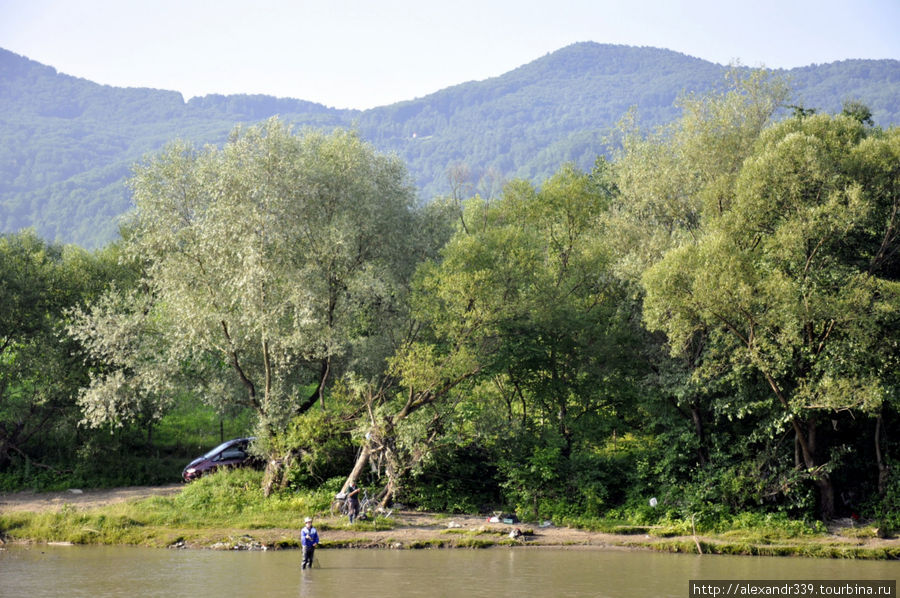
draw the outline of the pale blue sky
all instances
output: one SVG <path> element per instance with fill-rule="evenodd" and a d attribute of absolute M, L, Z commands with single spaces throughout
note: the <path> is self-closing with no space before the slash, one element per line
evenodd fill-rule
<path fill-rule="evenodd" d="M 309 100 L 340 108 L 366 108 L 416 98 L 455 84 L 496 76 L 572 43 L 582 41 L 666 48 L 722 64 L 738 61 L 747 66 L 792 67 L 852 58 L 900 58 L 900 0 L 540 0 L 373 0 L 0 0 L 0 46 L 68 73 L 104 84 L 178 90 L 187 98 L 210 93 L 258 93 Z"/>

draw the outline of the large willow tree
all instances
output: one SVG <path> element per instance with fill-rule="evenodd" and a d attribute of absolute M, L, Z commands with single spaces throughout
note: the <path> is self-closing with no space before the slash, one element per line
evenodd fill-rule
<path fill-rule="evenodd" d="M 609 228 L 616 231 L 619 240 L 617 270 L 624 279 L 633 282 L 638 297 L 644 292 L 638 282 L 642 273 L 674 248 L 696 243 L 706 219 L 721 213 L 730 206 L 733 183 L 763 130 L 773 123 L 777 111 L 787 101 L 790 91 L 783 79 L 769 71 L 736 69 L 728 74 L 722 88 L 705 94 L 689 94 L 679 100 L 682 117 L 649 133 L 637 130 L 627 119 L 623 125 L 622 144 L 612 168 L 619 195 L 611 210 Z M 649 397 L 658 393 L 666 400 L 660 410 L 664 424 L 676 431 L 689 424 L 692 433 L 691 450 L 684 453 L 684 458 L 701 467 L 707 465 L 716 449 L 716 439 L 710 428 L 714 425 L 717 399 L 725 392 L 721 386 L 693 376 L 694 371 L 702 364 L 708 343 L 708 330 L 698 325 L 673 351 L 671 359 L 666 359 L 664 349 L 653 336 L 648 337 L 643 349 L 654 373 L 648 379 Z M 670 421 L 666 415 L 672 406 L 683 418 L 682 422 Z"/>
<path fill-rule="evenodd" d="M 707 333 L 705 360 L 695 373 L 700 378 L 726 377 L 733 381 L 757 379 L 763 382 L 774 406 L 775 420 L 768 423 L 774 431 L 792 430 L 797 453 L 796 468 L 816 484 L 820 516 L 828 519 L 835 513 L 834 449 L 820 441 L 829 429 L 836 428 L 841 413 L 877 415 L 886 401 L 895 400 L 898 359 L 897 327 L 900 323 L 900 283 L 898 277 L 900 234 L 900 137 L 896 128 L 885 132 L 867 127 L 849 116 L 818 115 L 785 121 L 764 131 L 732 183 L 723 189 L 729 201 L 725 209 L 706 215 L 696 230 L 696 242 L 673 248 L 644 274 L 646 323 L 665 333 L 674 352 L 682 350 L 701 329 Z M 753 408 L 735 396 L 727 411 L 741 418 Z"/>
<path fill-rule="evenodd" d="M 80 398 L 88 423 L 122 422 L 149 405 L 162 412 L 175 391 L 191 388 L 214 407 L 245 405 L 255 410 L 264 432 L 274 432 L 289 418 L 322 401 L 327 382 L 349 367 L 365 370 L 393 351 L 383 334 L 395 315 L 402 313 L 403 282 L 413 268 L 414 193 L 403 165 L 396 158 L 380 155 L 351 132 L 295 134 L 275 118 L 259 126 L 236 130 L 223 148 L 207 147 L 199 150 L 178 142 L 138 167 L 131 182 L 136 206 L 124 243 L 128 255 L 144 265 L 143 293 L 126 294 L 113 291 L 78 318 L 72 329 L 109 367 L 95 376 Z"/>

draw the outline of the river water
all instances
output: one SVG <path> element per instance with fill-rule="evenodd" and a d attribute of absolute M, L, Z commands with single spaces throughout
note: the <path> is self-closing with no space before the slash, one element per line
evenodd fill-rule
<path fill-rule="evenodd" d="M 534 549 L 336 550 L 317 550 L 315 568 L 301 571 L 299 551 L 239 552 L 37 545 L 8 547 L 0 552 L 0 596 L 13 598 L 140 597 L 204 596 L 347 598 L 391 597 L 466 598 L 511 596 L 553 598 L 558 596 L 619 598 L 644 597 L 689 597 L 688 580 L 740 579 L 745 580 L 883 580 L 900 578 L 900 562 L 667 554 L 642 551 L 539 548 Z"/>

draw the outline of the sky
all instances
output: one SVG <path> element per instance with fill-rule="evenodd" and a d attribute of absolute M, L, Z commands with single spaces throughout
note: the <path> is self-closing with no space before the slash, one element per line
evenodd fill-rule
<path fill-rule="evenodd" d="M 568 45 L 582 41 L 663 48 L 722 64 L 739 63 L 751 67 L 789 68 L 853 58 L 900 59 L 900 0 L 543 0 L 138 0 L 0 0 L 0 47 L 56 68 L 60 72 L 108 85 L 176 90 L 188 98 L 214 93 L 252 93 L 309 100 L 332 107 L 364 109 L 421 97 L 452 85 L 497 76 Z"/>

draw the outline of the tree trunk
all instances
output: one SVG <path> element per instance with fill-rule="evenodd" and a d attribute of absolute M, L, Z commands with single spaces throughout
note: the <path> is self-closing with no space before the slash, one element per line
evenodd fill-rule
<path fill-rule="evenodd" d="M 820 518 L 824 521 L 828 521 L 832 519 L 835 513 L 834 490 L 833 484 L 828 473 L 815 470 L 819 468 L 816 456 L 816 421 L 812 418 L 804 421 L 794 417 L 791 422 L 795 432 L 796 442 L 801 454 L 804 466 L 812 473 L 818 491 L 817 502 L 817 507 Z M 805 424 L 805 432 L 802 424 Z"/>
<path fill-rule="evenodd" d="M 679 415 L 690 421 L 698 440 L 697 456 L 699 464 L 703 466 L 707 464 L 709 460 L 706 438 L 705 437 L 705 427 L 703 422 L 702 413 L 699 400 L 695 399 L 690 403 L 690 413 L 682 408 L 674 397 L 670 395 L 667 398 L 668 403 L 677 411 Z"/>
<path fill-rule="evenodd" d="M 294 412 L 297 416 L 306 412 L 318 402 L 324 411 L 324 393 L 330 371 L 330 358 L 325 358 L 320 363 L 320 370 L 317 385 L 313 392 L 297 406 Z"/>
<path fill-rule="evenodd" d="M 371 453 L 371 450 L 368 439 L 364 444 L 358 456 L 355 464 L 347 479 L 343 485 L 340 492 L 344 494 L 351 484 L 352 483 L 356 482 L 366 465 L 368 464 Z"/>
<path fill-rule="evenodd" d="M 699 445 L 697 451 L 699 461 L 701 466 L 705 466 L 708 462 L 705 434 L 705 429 L 702 418 L 702 413 L 697 402 L 696 401 L 691 404 L 691 417 L 698 440 Z"/>
<path fill-rule="evenodd" d="M 834 487 L 829 475 L 825 474 L 815 480 L 818 490 L 818 508 L 820 516 L 824 522 L 832 519 L 835 513 L 834 494 Z"/>
<path fill-rule="evenodd" d="M 875 436 L 874 438 L 877 464 L 878 468 L 878 492 L 881 497 L 885 494 L 890 473 L 890 468 L 887 464 L 882 452 L 881 445 L 881 436 L 884 429 L 883 418 L 882 413 L 879 413 L 876 420 Z"/>
<path fill-rule="evenodd" d="M 393 478 L 389 478 L 388 483 L 385 488 L 383 492 L 379 497 L 381 507 L 386 507 L 392 500 L 397 488 L 396 487 L 395 481 Z"/>
<path fill-rule="evenodd" d="M 568 417 L 566 399 L 564 396 L 558 402 L 558 429 L 559 433 L 564 440 L 564 444 L 561 451 L 561 455 L 564 461 L 568 461 L 571 456 L 573 444 L 573 436 L 568 424 Z"/>
<path fill-rule="evenodd" d="M 270 458 L 267 463 L 264 475 L 263 486 L 264 496 L 268 497 L 272 494 L 273 490 L 276 486 L 280 486 L 284 475 L 284 464 L 282 460 L 273 458 Z"/>
<path fill-rule="evenodd" d="M 394 497 L 400 486 L 401 475 L 409 470 L 413 464 L 408 462 L 403 464 L 398 457 L 392 439 L 391 442 L 386 442 L 384 458 L 385 472 L 388 480 L 383 494 L 381 497 L 381 506 L 386 507 Z"/>
<path fill-rule="evenodd" d="M 373 447 L 373 440 L 368 438 L 359 454 L 352 470 L 348 476 L 340 491 L 342 494 L 346 492 L 352 482 L 356 482 L 359 477 L 366 466 L 370 462 L 372 455 L 378 452 L 386 452 L 385 446 Z M 390 503 L 397 489 L 397 474 L 391 456 L 388 454 L 386 471 L 387 477 L 387 483 L 384 488 L 378 495 L 380 506 L 385 507 Z"/>
<path fill-rule="evenodd" d="M 411 456 L 399 455 L 394 444 L 397 426 L 413 413 L 426 406 L 432 405 L 441 398 L 445 397 L 460 384 L 476 375 L 480 372 L 480 367 L 476 367 L 454 378 L 442 381 L 437 388 L 417 392 L 408 388 L 406 403 L 394 414 L 387 416 L 376 416 L 376 407 L 384 403 L 386 396 L 396 390 L 392 379 L 385 379 L 379 387 L 371 387 L 365 391 L 364 402 L 369 414 L 371 427 L 353 469 L 342 487 L 344 493 L 350 483 L 356 480 L 370 460 L 377 456 L 379 463 L 383 463 L 388 480 L 381 497 L 381 506 L 387 506 L 399 488 L 399 480 L 413 465 L 421 460 L 433 444 L 440 429 L 441 414 L 439 409 L 428 426 L 429 436 L 421 441 L 421 449 Z M 452 411 L 455 403 L 449 406 Z"/>

